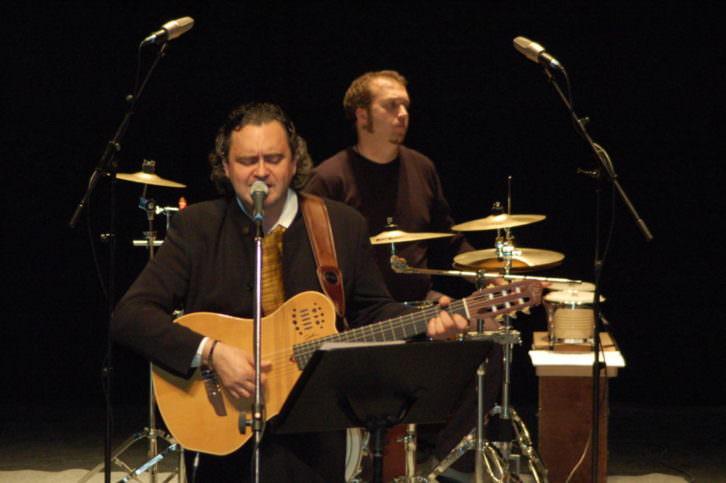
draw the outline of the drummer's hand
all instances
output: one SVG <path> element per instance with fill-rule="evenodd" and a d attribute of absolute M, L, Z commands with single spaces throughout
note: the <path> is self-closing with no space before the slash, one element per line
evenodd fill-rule
<path fill-rule="evenodd" d="M 246 351 L 219 341 L 214 350 L 212 364 L 214 370 L 221 384 L 234 398 L 252 398 L 255 393 L 255 368 L 253 355 Z M 272 364 L 268 361 L 262 361 L 261 368 L 261 383 L 264 384 L 266 377 L 266 373 L 270 371 Z M 208 340 L 203 351 L 203 362 L 208 365 L 208 354 L 213 340 Z"/>
<path fill-rule="evenodd" d="M 465 330 L 469 325 L 468 320 L 459 314 L 451 314 L 444 310 L 440 310 L 437 316 L 429 320 L 427 328 L 427 335 L 432 338 L 437 339 L 446 339 L 454 336 Z M 447 296 L 443 296 L 438 300 L 439 307 L 446 308 L 451 303 L 452 299 Z"/>

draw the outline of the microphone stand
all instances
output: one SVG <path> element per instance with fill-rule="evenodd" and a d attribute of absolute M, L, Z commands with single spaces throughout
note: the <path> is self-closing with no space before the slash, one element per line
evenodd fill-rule
<path fill-rule="evenodd" d="M 602 321 L 600 309 L 600 280 L 605 257 L 600 255 L 599 233 L 600 185 L 603 170 L 612 185 L 617 191 L 647 242 L 652 240 L 653 236 L 644 221 L 640 216 L 619 182 L 619 178 L 607 152 L 591 138 L 586 128 L 588 117 L 581 117 L 575 112 L 571 98 L 565 95 L 549 69 L 545 67 L 544 72 L 548 81 L 554 88 L 570 113 L 577 129 L 588 144 L 599 161 L 602 169 L 596 169 L 592 172 L 585 172 L 596 178 L 597 182 L 596 193 L 597 202 L 595 245 L 594 278 L 595 286 L 593 304 L 594 317 L 593 340 L 592 393 L 592 436 L 591 440 L 592 478 L 593 483 L 598 481 L 598 470 L 600 407 L 600 381 L 601 375 L 605 370 L 605 362 L 599 362 L 599 353 L 602 348 L 600 337 Z M 561 71 L 565 77 L 569 89 L 569 78 L 563 66 Z"/>
<path fill-rule="evenodd" d="M 254 436 L 253 459 L 253 482 L 260 483 L 260 447 L 264 429 L 264 416 L 265 406 L 262 392 L 263 388 L 261 382 L 261 341 L 262 335 L 261 330 L 262 308 L 261 302 L 262 290 L 262 258 L 263 254 L 262 243 L 264 236 L 263 227 L 263 217 L 262 215 L 254 217 L 255 225 L 255 275 L 253 299 L 253 313 L 254 323 L 253 346 L 255 369 L 255 395 L 251 417 L 248 421 L 244 413 L 240 414 L 240 429 L 244 434 L 247 426 L 251 426 Z"/>
<path fill-rule="evenodd" d="M 107 175 L 111 178 L 111 183 L 109 225 L 109 232 L 103 235 L 102 239 L 108 242 L 109 248 L 108 305 L 108 323 L 109 327 L 116 298 L 115 275 L 116 244 L 115 229 L 115 185 L 117 165 L 116 156 L 121 149 L 121 141 L 126 133 L 137 104 L 152 74 L 160 60 L 165 54 L 167 44 L 163 43 L 160 47 L 154 60 L 143 80 L 134 93 L 127 96 L 127 109 L 121 122 L 112 138 L 107 144 L 96 166 L 89 179 L 86 191 L 76 208 L 69 222 L 69 227 L 74 230 L 84 209 L 87 205 L 96 186 L 101 177 Z M 111 475 L 111 435 L 112 429 L 111 400 L 112 347 L 110 328 L 107 332 L 107 349 L 102 370 L 102 377 L 105 400 L 105 409 L 106 413 L 104 447 L 104 483 L 110 483 Z"/>

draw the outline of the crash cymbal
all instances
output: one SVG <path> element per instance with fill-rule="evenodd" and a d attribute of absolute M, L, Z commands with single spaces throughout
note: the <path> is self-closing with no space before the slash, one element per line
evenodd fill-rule
<path fill-rule="evenodd" d="M 510 273 L 520 273 L 546 269 L 559 265 L 564 258 L 564 254 L 557 252 L 545 250 L 528 248 L 514 248 L 518 255 L 512 256 Z M 482 270 L 494 272 L 500 272 L 504 271 L 504 260 L 498 260 L 495 248 L 462 253 L 454 258 L 454 266 L 464 269 Z"/>
<path fill-rule="evenodd" d="M 391 243 L 398 243 L 415 241 L 440 238 L 453 236 L 453 233 L 427 233 L 423 232 L 415 233 L 411 233 L 400 230 L 391 230 L 382 232 L 369 238 L 372 245 Z"/>
<path fill-rule="evenodd" d="M 472 231 L 487 230 L 509 228 L 537 222 L 546 219 L 545 215 L 528 214 L 518 215 L 499 214 L 497 215 L 491 215 L 485 218 L 470 221 L 453 226 L 451 230 L 458 231 Z"/>
<path fill-rule="evenodd" d="M 155 174 L 140 171 L 135 173 L 120 173 L 116 174 L 117 178 L 122 180 L 145 184 L 168 187 L 179 188 L 184 188 L 186 185 L 176 182 L 164 179 Z"/>

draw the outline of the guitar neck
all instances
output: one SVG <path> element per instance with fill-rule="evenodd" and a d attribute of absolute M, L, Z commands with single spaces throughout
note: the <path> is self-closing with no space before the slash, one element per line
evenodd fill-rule
<path fill-rule="evenodd" d="M 401 340 L 426 332 L 429 319 L 437 315 L 441 308 L 436 306 L 432 306 L 421 310 L 383 321 L 311 341 L 299 344 L 294 347 L 295 358 L 300 368 L 304 368 L 316 350 L 325 342 L 381 342 Z M 447 311 L 452 314 L 458 313 L 468 318 L 468 311 L 464 300 L 455 300 L 448 306 Z"/>
<path fill-rule="evenodd" d="M 437 315 L 442 308 L 437 305 L 398 317 L 318 339 L 298 344 L 293 347 L 294 357 L 300 369 L 305 367 L 315 351 L 325 342 L 381 342 L 405 339 L 425 332 L 429 320 Z M 445 310 L 452 314 L 459 314 L 470 320 L 475 318 L 486 319 L 493 319 L 520 311 L 527 311 L 528 307 L 541 303 L 542 284 L 534 280 L 523 280 L 500 286 L 496 286 L 477 291 L 465 299 L 452 301 Z"/>

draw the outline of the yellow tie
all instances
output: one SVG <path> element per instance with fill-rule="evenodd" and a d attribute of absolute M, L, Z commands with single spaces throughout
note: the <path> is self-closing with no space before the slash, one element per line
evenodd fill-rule
<path fill-rule="evenodd" d="M 262 278 L 262 299 L 261 301 L 263 314 L 270 314 L 280 306 L 284 301 L 284 292 L 282 276 L 282 239 L 285 228 L 279 225 L 264 236 L 263 243 Z"/>

